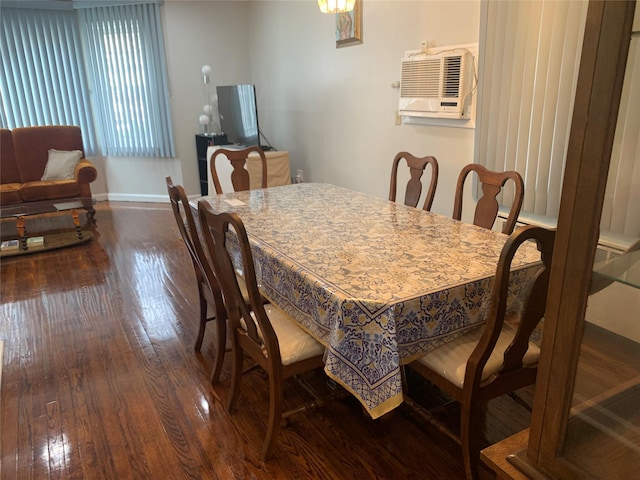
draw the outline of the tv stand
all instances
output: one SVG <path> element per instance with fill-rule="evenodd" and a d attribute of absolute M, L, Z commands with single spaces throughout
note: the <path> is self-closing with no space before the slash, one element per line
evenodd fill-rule
<path fill-rule="evenodd" d="M 200 190 L 202 195 L 205 196 L 208 194 L 207 149 L 210 145 L 226 145 L 228 141 L 226 134 L 196 134 L 195 136 L 200 185 Z"/>

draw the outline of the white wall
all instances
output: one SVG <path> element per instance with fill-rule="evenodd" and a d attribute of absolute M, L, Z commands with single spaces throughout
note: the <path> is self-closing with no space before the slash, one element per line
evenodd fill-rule
<path fill-rule="evenodd" d="M 293 170 L 304 168 L 306 181 L 329 182 L 383 197 L 388 195 L 391 162 L 397 151 L 406 150 L 417 155 L 435 155 L 441 166 L 441 176 L 433 210 L 450 216 L 453 202 L 453 190 L 460 168 L 473 160 L 473 130 L 465 129 L 409 125 L 395 126 L 395 115 L 398 105 L 398 91 L 390 85 L 400 79 L 400 60 L 405 50 L 420 48 L 422 39 L 444 45 L 478 42 L 480 2 L 397 1 L 379 1 L 365 0 L 363 6 L 363 44 L 335 49 L 335 16 L 320 13 L 315 2 L 256 2 L 253 11 L 256 20 L 251 54 L 252 74 L 257 90 L 261 128 L 276 147 L 289 151 Z"/>
<path fill-rule="evenodd" d="M 138 200 L 162 200 L 167 196 L 163 176 L 171 175 L 184 185 L 190 195 L 198 195 L 199 189 L 194 136 L 201 128 L 197 120 L 205 100 L 200 69 L 206 63 L 213 67 L 212 84 L 256 83 L 260 128 L 276 148 L 290 152 L 292 170 L 303 168 L 306 181 L 332 183 L 383 197 L 387 197 L 391 161 L 398 151 L 406 150 L 417 155 L 433 155 L 438 158 L 441 170 L 433 211 L 451 215 L 455 182 L 461 166 L 473 161 L 473 129 L 394 124 L 399 92 L 390 85 L 400 78 L 400 60 L 404 51 L 419 48 L 423 39 L 441 45 L 472 43 L 479 41 L 480 1 L 437 1 L 363 0 L 363 44 L 335 49 L 334 16 L 320 13 L 316 1 L 210 1 L 166 0 L 164 5 L 165 37 L 171 92 L 171 105 L 177 156 L 176 160 L 122 159 L 105 158 L 103 167 L 110 199 L 125 199 L 132 194 Z"/>

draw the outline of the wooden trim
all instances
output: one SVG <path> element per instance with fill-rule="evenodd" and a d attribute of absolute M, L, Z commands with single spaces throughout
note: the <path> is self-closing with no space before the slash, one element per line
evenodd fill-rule
<path fill-rule="evenodd" d="M 569 466 L 558 457 L 562 447 L 573 393 L 573 388 L 594 255 L 598 240 L 600 218 L 630 40 L 635 1 L 592 1 L 589 5 L 562 195 L 549 289 L 545 327 L 527 454 L 527 460 L 535 466 L 544 466 L 547 472 L 569 478 L 576 475 Z"/>

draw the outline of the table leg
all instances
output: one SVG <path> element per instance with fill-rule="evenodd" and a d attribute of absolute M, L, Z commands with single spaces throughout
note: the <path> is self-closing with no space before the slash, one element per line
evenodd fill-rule
<path fill-rule="evenodd" d="M 72 217 L 74 222 L 76 234 L 78 239 L 82 239 L 82 230 L 80 226 L 79 214 L 78 213 L 77 209 L 72 209 L 71 212 Z"/>
<path fill-rule="evenodd" d="M 21 243 L 23 249 L 26 250 L 28 249 L 27 244 L 27 239 L 26 232 L 25 221 L 24 217 L 17 217 L 16 224 L 17 230 Z"/>

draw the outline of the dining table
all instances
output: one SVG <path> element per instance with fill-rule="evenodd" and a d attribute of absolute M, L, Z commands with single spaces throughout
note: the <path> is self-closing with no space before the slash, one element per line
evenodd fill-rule
<path fill-rule="evenodd" d="M 481 324 L 488 313 L 490 292 L 499 257 L 507 235 L 371 195 L 325 183 L 301 183 L 291 185 L 206 196 L 191 201 L 191 209 L 197 209 L 198 200 L 207 202 L 215 212 L 236 212 L 243 221 L 250 241 L 260 290 L 266 298 L 293 318 L 305 330 L 326 347 L 324 372 L 357 398 L 372 418 L 378 418 L 403 403 L 403 365 Z M 535 244 L 526 244 L 516 254 L 510 275 L 508 309 L 517 312 L 528 293 L 540 259 Z M 232 256 L 239 263 L 236 240 L 230 234 L 228 241 Z"/>

